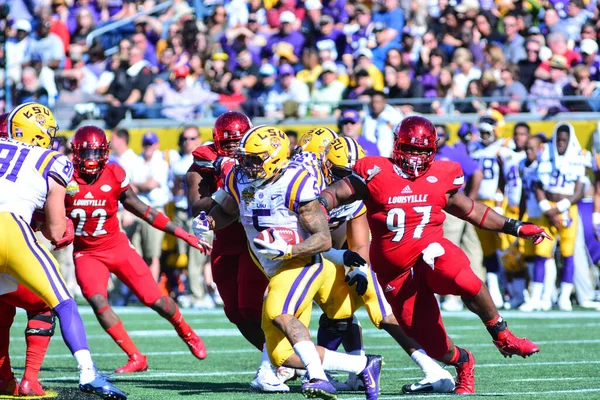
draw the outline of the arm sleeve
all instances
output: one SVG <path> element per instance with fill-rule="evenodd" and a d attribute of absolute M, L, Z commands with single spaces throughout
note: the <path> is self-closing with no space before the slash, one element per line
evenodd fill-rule
<path fill-rule="evenodd" d="M 61 185 L 66 187 L 71 180 L 72 179 L 74 170 L 72 162 L 64 155 L 58 152 L 54 152 L 51 154 L 51 158 L 48 164 L 49 168 L 48 169 L 46 179 L 51 178 Z"/>

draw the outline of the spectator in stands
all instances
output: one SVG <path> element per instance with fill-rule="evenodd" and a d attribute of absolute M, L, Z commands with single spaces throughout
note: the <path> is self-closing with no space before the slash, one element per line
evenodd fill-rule
<path fill-rule="evenodd" d="M 410 30 L 410 28 L 405 28 L 405 32 L 402 33 L 401 46 L 401 50 L 400 52 L 402 60 L 402 64 L 408 66 L 414 71 L 418 58 L 417 48 L 415 45 L 415 38 L 413 34 Z"/>
<path fill-rule="evenodd" d="M 315 39 L 317 43 L 323 40 L 331 40 L 335 42 L 336 46 L 336 50 L 338 55 L 337 62 L 342 62 L 346 65 L 352 65 L 352 56 L 351 49 L 346 36 L 341 30 L 335 29 L 333 17 L 326 15 L 322 15 L 319 20 L 319 28 Z"/>
<path fill-rule="evenodd" d="M 256 84 L 258 79 L 259 71 L 260 66 L 254 63 L 253 62 L 251 53 L 246 49 L 239 52 L 236 58 L 236 66 L 233 71 L 232 77 L 239 80 L 243 88 L 248 89 L 252 88 Z"/>
<path fill-rule="evenodd" d="M 554 55 L 550 61 L 550 80 L 536 79 L 530 91 L 531 96 L 539 97 L 534 104 L 535 112 L 542 114 L 546 114 L 550 111 L 557 111 L 562 109 L 560 99 L 563 94 L 562 89 L 569 81 L 567 76 L 568 64 L 567 60 L 564 56 Z"/>
<path fill-rule="evenodd" d="M 25 19 L 16 21 L 14 28 L 16 31 L 16 35 L 8 40 L 6 44 L 6 52 L 11 56 L 5 58 L 6 64 L 5 68 L 8 68 L 8 73 L 9 77 L 12 81 L 17 82 L 21 80 L 21 76 L 22 64 L 24 64 L 29 56 L 29 50 L 33 43 L 33 39 L 29 36 L 32 30 L 31 23 Z"/>
<path fill-rule="evenodd" d="M 322 70 L 322 67 L 319 62 L 317 49 L 313 48 L 305 48 L 302 54 L 302 64 L 304 68 L 299 71 L 296 75 L 296 78 L 308 85 L 309 89 L 312 89 L 313 84 L 315 83 L 321 74 Z"/>
<path fill-rule="evenodd" d="M 400 122 L 402 118 L 402 114 L 387 103 L 387 99 L 384 93 L 379 91 L 372 91 L 369 111 L 364 120 L 362 133 L 366 140 L 376 145 L 380 156 L 388 157 L 391 156 L 394 139 L 393 130 Z"/>
<path fill-rule="evenodd" d="M 431 51 L 428 57 L 428 62 L 423 65 L 425 69 L 425 73 L 421 75 L 420 80 L 424 90 L 424 96 L 429 98 L 438 96 L 436 90 L 438 79 L 444 64 L 443 54 L 440 50 L 436 48 Z"/>
<path fill-rule="evenodd" d="M 369 75 L 368 71 L 362 68 L 358 68 L 355 72 L 351 81 L 351 86 L 347 87 L 342 94 L 342 99 L 347 100 L 360 100 L 361 96 L 368 95 L 368 91 L 373 88 L 372 80 Z M 391 67 L 385 67 L 392 69 L 395 77 L 395 70 Z M 345 108 L 344 106 L 339 108 Z"/>
<path fill-rule="evenodd" d="M 142 53 L 144 58 L 153 68 L 153 72 L 158 72 L 158 61 L 155 47 L 148 40 L 144 33 L 138 32 L 133 35 L 132 39 L 134 47 L 138 48 Z"/>
<path fill-rule="evenodd" d="M 486 47 L 485 56 L 485 69 L 488 70 L 489 68 L 494 75 L 496 81 L 500 80 L 501 71 L 505 68 L 506 62 L 502 48 L 498 45 L 494 44 L 491 44 Z"/>
<path fill-rule="evenodd" d="M 371 58 L 373 63 L 380 71 L 383 70 L 387 53 L 392 49 L 400 49 L 400 43 L 389 38 L 393 36 L 390 32 L 395 32 L 395 29 L 388 29 L 384 22 L 376 22 L 373 27 L 373 31 L 376 43 L 376 47 L 372 51 L 372 56 Z M 398 1 L 396 0 L 385 0 L 388 1 Z"/>
<path fill-rule="evenodd" d="M 575 41 L 575 42 L 580 40 L 580 34 L 582 26 L 587 22 L 587 20 L 593 16 L 590 12 L 586 10 L 586 6 L 583 0 L 572 0 L 567 3 L 566 9 L 567 13 L 567 17 L 562 24 L 563 27 L 568 40 Z"/>
<path fill-rule="evenodd" d="M 434 48 L 441 52 L 438 46 L 438 42 L 434 32 L 432 30 L 428 30 L 422 37 L 422 45 L 419 50 L 419 59 L 417 63 L 416 70 L 417 74 L 421 75 L 423 72 L 428 70 L 430 65 L 430 57 Z"/>
<path fill-rule="evenodd" d="M 153 83 L 160 83 L 164 82 L 168 80 L 175 66 L 175 56 L 174 51 L 172 47 L 166 47 L 162 52 L 159 58 L 158 71 L 153 77 Z"/>
<path fill-rule="evenodd" d="M 332 62 L 323 63 L 322 72 L 318 82 L 316 82 L 311 95 L 311 101 L 313 104 L 310 110 L 310 115 L 316 117 L 326 117 L 332 115 L 334 108 L 337 108 L 337 103 L 342 99 L 342 95 L 346 87 L 343 83 L 337 80 L 337 66 Z"/>
<path fill-rule="evenodd" d="M 224 33 L 227 26 L 227 13 L 226 8 L 222 5 L 217 5 L 214 9 L 212 14 L 209 19 L 206 26 L 207 28 L 207 33 L 212 42 L 217 42 Z"/>
<path fill-rule="evenodd" d="M 21 82 L 15 87 L 14 98 L 16 104 L 20 104 L 28 102 L 36 102 L 48 106 L 49 104 L 48 94 L 45 88 L 41 84 L 39 80 L 37 71 L 32 67 L 25 67 L 22 72 Z"/>
<path fill-rule="evenodd" d="M 528 95 L 527 90 L 523 84 L 517 80 L 520 74 L 519 67 L 513 64 L 509 64 L 502 70 L 501 77 L 504 85 L 496 90 L 493 94 L 494 96 L 509 97 L 512 99 L 508 102 L 492 103 L 492 107 L 496 108 L 504 114 L 521 112 L 523 107 L 524 101 Z"/>
<path fill-rule="evenodd" d="M 597 88 L 598 82 L 590 81 L 590 71 L 587 65 L 583 64 L 578 64 L 573 70 L 573 80 L 563 87 L 562 93 L 566 96 L 580 96 L 591 97 L 593 92 Z M 590 112 L 595 111 L 590 102 L 583 100 L 566 100 L 561 103 L 567 110 L 574 112 Z"/>
<path fill-rule="evenodd" d="M 306 17 L 302 21 L 300 30 L 301 32 L 307 40 L 306 45 L 312 47 L 316 42 L 315 40 L 316 36 L 319 32 L 319 25 L 320 19 L 322 15 L 322 9 L 323 7 L 320 0 L 307 0 L 304 4 L 306 11 Z"/>
<path fill-rule="evenodd" d="M 188 68 L 183 66 L 175 69 L 169 81 L 150 85 L 144 96 L 144 103 L 152 108 L 152 116 L 159 114 L 164 117 L 183 122 L 193 120 L 198 116 L 203 114 L 204 108 L 209 108 L 212 103 L 220 98 L 216 93 L 208 92 L 197 86 L 190 87 L 185 83 L 189 72 Z"/>
<path fill-rule="evenodd" d="M 446 7 L 443 11 L 440 20 L 441 24 L 439 35 L 441 39 L 440 47 L 449 58 L 457 47 L 462 46 L 462 42 L 460 39 L 460 28 L 456 13 L 452 7 Z"/>
<path fill-rule="evenodd" d="M 355 62 L 356 69 L 362 69 L 366 70 L 371 78 L 373 87 L 375 90 L 382 91 L 384 87 L 384 78 L 381 70 L 373 64 L 372 60 L 373 58 L 373 53 L 368 49 L 364 48 L 359 50 L 354 54 Z"/>
<path fill-rule="evenodd" d="M 396 48 L 392 48 L 387 52 L 385 62 L 385 66 L 391 66 L 396 69 L 397 69 L 401 68 L 404 64 L 402 57 L 402 55 L 400 49 Z"/>
<path fill-rule="evenodd" d="M 221 105 L 223 109 L 222 111 L 218 106 L 214 114 L 219 116 L 221 112 L 225 110 L 232 111 L 240 111 L 243 103 L 247 100 L 243 85 L 240 79 L 233 77 L 228 83 L 226 92 L 221 94 L 218 99 L 220 107 Z"/>
<path fill-rule="evenodd" d="M 109 129 L 114 128 L 124 117 L 129 108 L 142 100 L 147 88 L 152 81 L 152 73 L 148 62 L 144 60 L 142 51 L 134 46 L 129 52 L 129 68 L 120 68 L 115 71 L 115 75 L 108 90 L 105 100 L 110 105 L 107 113 L 105 117 L 106 122 Z"/>
<path fill-rule="evenodd" d="M 290 117 L 294 116 L 298 118 L 306 116 L 308 103 L 310 99 L 309 91 L 306 84 L 295 78 L 294 69 L 288 64 L 284 64 L 279 67 L 278 74 L 278 79 L 273 90 L 269 91 L 265 106 L 265 111 L 268 118 L 280 119 L 286 117 Z"/>
<path fill-rule="evenodd" d="M 348 23 L 350 18 L 348 13 L 347 6 L 347 2 L 344 0 L 322 0 L 323 6 L 324 7 L 323 14 L 331 16 L 338 27 L 340 29 L 346 24 Z"/>
<path fill-rule="evenodd" d="M 404 66 L 397 71 L 397 83 L 395 87 L 391 87 L 389 91 L 388 97 L 392 99 L 403 99 L 424 98 L 424 90 L 420 82 L 415 79 L 411 79 L 411 71 L 408 67 Z M 412 103 L 402 102 L 394 104 L 399 107 L 402 114 L 410 114 L 413 112 L 422 113 L 426 113 L 430 110 L 429 103 Z"/>
<path fill-rule="evenodd" d="M 383 27 L 379 37 L 378 42 L 387 43 L 393 42 L 400 45 L 402 34 L 405 24 L 405 20 L 404 11 L 399 6 L 398 0 L 383 0 L 381 3 L 381 9 L 373 14 L 372 18 L 375 23 L 379 22 L 384 24 L 378 26 Z"/>
<path fill-rule="evenodd" d="M 353 138 L 360 144 L 367 155 L 378 155 L 379 151 L 377 147 L 377 144 L 369 141 L 361 134 L 362 123 L 358 110 L 353 109 L 342 110 L 338 123 L 338 130 L 340 134 Z"/>
<path fill-rule="evenodd" d="M 149 131 L 144 134 L 142 140 L 143 151 L 140 156 L 142 164 L 133 174 L 132 181 L 137 187 L 140 200 L 153 208 L 164 213 L 164 207 L 170 198 L 168 182 L 169 165 L 162 157 L 154 155 L 159 151 L 159 140 L 157 134 Z M 154 228 L 137 217 L 136 220 L 132 242 L 137 250 L 149 266 L 155 280 L 158 281 L 160 274 L 160 258 L 164 233 Z"/>
<path fill-rule="evenodd" d="M 335 42 L 332 40 L 322 40 L 316 44 L 318 51 L 319 61 L 321 65 L 326 62 L 335 62 L 337 58 L 337 51 L 335 47 Z M 339 80 L 346 84 L 348 83 L 348 71 L 345 65 L 341 64 L 337 64 L 338 78 Z"/>
<path fill-rule="evenodd" d="M 469 50 L 473 56 L 474 64 L 478 66 L 482 65 L 484 61 L 484 48 L 479 40 L 475 40 L 473 33 L 473 22 L 469 20 L 464 23 L 461 28 L 460 35 L 463 46 Z"/>
<path fill-rule="evenodd" d="M 290 48 L 296 57 L 300 58 L 305 41 L 304 36 L 293 27 L 297 22 L 295 13 L 289 11 L 285 11 L 281 13 L 280 18 L 281 25 L 279 32 L 269 38 L 261 53 L 261 57 L 269 61 L 272 60 L 273 56 L 281 47 L 286 48 Z M 285 0 L 289 2 L 294 0 Z"/>
<path fill-rule="evenodd" d="M 355 8 L 356 28 L 355 26 L 356 31 L 351 34 L 350 45 L 354 51 L 364 48 L 372 49 L 377 46 L 373 32 L 374 24 L 372 17 L 371 10 L 363 4 L 357 4 Z"/>
<path fill-rule="evenodd" d="M 518 64 L 520 72 L 519 80 L 525 87 L 529 91 L 535 80 L 535 75 L 536 71 L 541 64 L 541 61 L 539 56 L 541 45 L 537 40 L 528 39 L 525 44 L 525 46 L 527 57 L 526 59 L 519 62 Z"/>
<path fill-rule="evenodd" d="M 220 94 L 225 92 L 228 84 L 232 76 L 231 72 L 229 72 L 227 63 L 228 55 L 222 52 L 216 52 L 212 54 L 210 61 L 206 63 L 206 72 L 207 80 L 210 86 L 210 90 Z"/>
<path fill-rule="evenodd" d="M 582 55 L 583 63 L 589 68 L 590 74 L 590 79 L 593 81 L 600 81 L 600 57 L 598 54 L 598 44 L 595 39 L 586 38 L 581 41 L 579 47 Z"/>
<path fill-rule="evenodd" d="M 95 28 L 95 23 L 92 12 L 87 8 L 80 8 L 76 15 L 76 26 L 70 37 L 69 53 L 76 52 L 83 54 L 87 52 L 88 50 L 86 42 L 87 37 Z"/>
<path fill-rule="evenodd" d="M 462 113 L 479 113 L 483 112 L 487 109 L 487 105 L 484 101 L 480 100 L 483 95 L 481 80 L 475 79 L 468 83 L 467 90 L 465 96 L 465 100 L 470 100 L 467 102 L 462 102 L 457 104 L 455 108 L 457 112 Z"/>
<path fill-rule="evenodd" d="M 475 19 L 475 28 L 478 33 L 481 37 L 480 41 L 481 45 L 485 47 L 488 44 L 494 43 L 499 44 L 503 42 L 503 38 L 502 36 L 495 27 L 495 22 L 493 25 L 492 20 L 496 21 L 496 18 L 490 18 L 490 15 L 486 13 L 480 13 Z"/>
<path fill-rule="evenodd" d="M 455 96 L 455 90 L 453 82 L 453 75 L 452 71 L 448 66 L 441 69 L 437 84 L 437 97 L 442 100 L 434 100 L 431 104 L 431 109 L 433 113 L 440 115 L 449 115 L 454 113 L 454 107 L 452 100 Z"/>
<path fill-rule="evenodd" d="M 269 64 L 263 64 L 259 70 L 259 79 L 257 83 L 248 94 L 249 99 L 242 106 L 246 115 L 248 115 L 251 119 L 257 116 L 266 116 L 265 106 L 267 105 L 267 99 L 271 96 L 271 92 L 275 91 L 275 86 L 277 71 L 273 65 Z"/>
<path fill-rule="evenodd" d="M 266 21 L 271 28 L 281 28 L 286 22 L 283 20 L 289 20 L 291 24 L 295 25 L 298 20 L 302 21 L 305 16 L 305 10 L 297 6 L 296 0 L 278 0 L 275 6 L 267 10 L 266 15 Z M 294 26 L 294 30 L 299 27 Z"/>
<path fill-rule="evenodd" d="M 57 35 L 50 33 L 51 21 L 51 16 L 47 16 L 40 20 L 37 29 L 37 39 L 31 43 L 24 61 L 29 62 L 32 58 L 39 57 L 44 65 L 54 70 L 58 69 L 61 66 L 65 59 L 65 51 L 64 46 L 61 40 Z"/>
<path fill-rule="evenodd" d="M 504 17 L 503 22 L 506 39 L 503 45 L 503 49 L 506 60 L 510 63 L 516 64 L 520 61 L 526 59 L 526 55 L 524 47 L 525 39 L 519 34 L 517 22 L 517 16 L 513 13 L 509 13 Z"/>
<path fill-rule="evenodd" d="M 129 132 L 125 129 L 117 129 L 112 132 L 110 146 L 112 151 L 109 157 L 109 161 L 118 164 L 123 168 L 130 179 L 134 176 L 136 170 L 141 167 L 142 162 L 138 155 L 129 147 L 129 143 L 130 137 Z"/>
<path fill-rule="evenodd" d="M 471 53 L 467 49 L 459 48 L 454 52 L 453 63 L 459 72 L 453 76 L 453 81 L 455 89 L 455 94 L 460 97 L 464 97 L 466 93 L 469 81 L 481 78 L 482 72 L 479 68 L 474 66 Z"/>
<path fill-rule="evenodd" d="M 285 132 L 288 137 L 290 141 L 290 152 L 294 150 L 296 148 L 298 136 L 298 132 L 294 130 L 286 130 Z"/>
<path fill-rule="evenodd" d="M 547 45 L 552 52 L 553 56 L 560 56 L 565 57 L 567 68 L 570 68 L 575 63 L 580 61 L 580 56 L 574 51 L 569 48 L 565 35 L 561 32 L 555 32 L 548 35 L 547 40 Z M 546 79 L 550 79 L 550 59 L 541 63 L 540 67 L 536 71 L 536 78 Z"/>

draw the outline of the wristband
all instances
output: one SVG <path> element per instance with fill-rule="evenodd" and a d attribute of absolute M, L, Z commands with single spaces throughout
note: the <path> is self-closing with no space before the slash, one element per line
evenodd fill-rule
<path fill-rule="evenodd" d="M 559 212 L 562 213 L 568 210 L 571 206 L 571 202 L 566 198 L 565 198 L 556 203 L 556 207 Z"/>
<path fill-rule="evenodd" d="M 552 207 L 547 199 L 545 199 L 539 202 L 539 207 L 543 214 L 544 213 L 545 213 L 551 209 L 552 209 Z"/>
<path fill-rule="evenodd" d="M 153 227 L 162 231 L 165 231 L 166 227 L 169 222 L 171 222 L 170 219 L 161 212 L 157 212 L 157 214 L 151 224 Z"/>
<path fill-rule="evenodd" d="M 225 200 L 229 195 L 226 191 L 221 188 L 222 189 L 217 190 L 212 196 L 212 198 L 217 204 L 221 205 L 223 204 Z"/>
<path fill-rule="evenodd" d="M 594 225 L 600 225 L 600 212 L 594 212 L 592 215 L 592 221 Z"/>
<path fill-rule="evenodd" d="M 504 200 L 504 194 L 500 192 L 497 192 L 496 191 L 494 200 L 499 203 L 502 203 Z"/>
<path fill-rule="evenodd" d="M 506 218 L 504 225 L 501 231 L 503 233 L 518 237 L 518 233 L 519 229 L 523 224 L 523 222 L 518 220 L 515 220 L 511 218 Z"/>
<path fill-rule="evenodd" d="M 326 252 L 321 253 L 323 257 L 324 257 L 333 263 L 333 264 L 342 266 L 344 265 L 344 261 L 343 257 L 345 252 L 345 250 L 341 250 L 332 248 Z"/>

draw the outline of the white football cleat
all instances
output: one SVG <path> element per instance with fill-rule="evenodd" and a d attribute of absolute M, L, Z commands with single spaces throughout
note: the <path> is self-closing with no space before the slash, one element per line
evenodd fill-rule
<path fill-rule="evenodd" d="M 428 376 L 418 382 L 411 384 L 404 385 L 402 388 L 403 393 L 413 394 L 418 393 L 452 393 L 455 387 L 455 383 L 450 372 L 443 370 L 438 373 L 430 376 Z"/>
<path fill-rule="evenodd" d="M 261 366 L 258 370 L 255 377 L 250 384 L 251 388 L 256 391 L 264 393 L 285 393 L 289 392 L 289 387 L 284 383 L 282 383 L 272 368 L 267 366 Z"/>
<path fill-rule="evenodd" d="M 572 304 L 570 298 L 564 296 L 560 296 L 558 302 L 558 306 L 559 310 L 564 311 L 572 311 L 573 309 Z"/>
<path fill-rule="evenodd" d="M 282 383 L 286 383 L 286 382 L 295 380 L 298 377 L 296 369 L 282 366 L 278 368 L 277 369 L 276 375 L 280 382 Z"/>

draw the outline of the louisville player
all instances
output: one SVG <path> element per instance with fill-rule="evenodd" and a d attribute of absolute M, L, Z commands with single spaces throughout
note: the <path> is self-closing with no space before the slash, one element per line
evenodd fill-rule
<path fill-rule="evenodd" d="M 337 391 L 328 380 L 324 370 L 340 370 L 359 374 L 365 385 L 367 400 L 377 399 L 379 392 L 379 380 L 382 364 L 382 356 L 370 355 L 350 355 L 334 352 L 314 345 L 307 327 L 310 321 L 312 302 L 327 276 L 336 268 L 319 254 L 331 248 L 331 239 L 326 218 L 320 209 L 317 199 L 319 191 L 317 180 L 300 164 L 289 164 L 289 138 L 279 129 L 269 126 L 259 126 L 251 129 L 241 138 L 236 155 L 238 166 L 226 176 L 226 185 L 213 196 L 219 204 L 212 209 L 208 217 L 202 213 L 196 218 L 194 228 L 196 233 L 202 236 L 210 230 L 218 230 L 239 218 L 250 240 L 249 244 L 252 257 L 269 278 L 268 291 L 264 302 L 262 326 L 265 333 L 267 350 L 273 365 L 307 369 L 310 380 L 302 385 L 301 390 L 306 397 L 336 399 Z M 287 228 L 296 231 L 303 241 L 293 245 L 287 243 L 274 227 Z M 274 240 L 270 241 L 260 239 L 258 234 L 267 230 Z"/>
<path fill-rule="evenodd" d="M 397 319 L 407 334 L 419 342 L 430 356 L 455 367 L 457 371 L 455 394 L 474 394 L 474 357 L 468 350 L 456 347 L 446 333 L 434 293 L 460 295 L 465 305 L 481 318 L 501 353 L 506 356 L 518 355 L 526 357 L 539 351 L 539 347 L 527 339 L 515 337 L 499 314 L 486 287 L 471 269 L 466 255 L 455 245 L 443 237 L 444 210 L 481 228 L 531 239 L 537 244 L 549 236 L 541 227 L 505 218 L 483 204 L 472 200 L 459 191 L 464 181 L 462 170 L 458 164 L 450 161 L 434 161 L 437 137 L 434 125 L 424 117 L 408 117 L 395 129 L 396 137 L 392 157 L 365 157 L 356 163 L 353 174 L 330 186 L 321 193 L 320 202 L 327 210 L 362 199 L 367 207 L 367 216 L 372 234 L 370 257 L 373 268 Z"/>
<path fill-rule="evenodd" d="M 203 251 L 203 247 L 197 238 L 171 222 L 165 215 L 144 204 L 129 185 L 129 179 L 123 169 L 115 164 L 107 164 L 109 144 L 103 130 L 94 126 L 83 126 L 76 131 L 72 140 L 73 156 L 75 173 L 67 188 L 67 194 L 64 200 L 68 216 L 75 226 L 74 257 L 76 277 L 83 295 L 92 307 L 102 327 L 128 356 L 128 362 L 114 372 L 121 373 L 145 371 L 148 367 L 147 359 L 138 349 L 126 331 L 122 322 L 108 303 L 107 285 L 112 272 L 138 297 L 141 303 L 151 308 L 172 324 L 180 337 L 188 346 L 193 355 L 200 359 L 206 358 L 206 349 L 203 342 L 185 321 L 173 299 L 162 295 L 147 265 L 135 250 L 124 233 L 120 231 L 117 213 L 119 201 L 130 212 L 156 228 L 184 240 L 191 246 Z"/>
<path fill-rule="evenodd" d="M 545 147 L 543 153 L 540 158 L 537 170 L 539 181 L 536 187 L 536 194 L 543 217 L 537 222 L 554 236 L 560 237 L 559 245 L 564 264 L 561 280 L 561 289 L 558 301 L 559 310 L 572 311 L 571 297 L 575 272 L 574 253 L 579 219 L 577 204 L 584 196 L 584 186 L 581 179 L 585 176 L 585 160 L 573 126 L 565 122 L 558 122 L 551 143 Z M 537 275 L 535 282 L 539 281 L 539 274 L 543 277 L 546 261 L 553 257 L 554 247 L 549 242 L 536 247 L 535 275 Z"/>
<path fill-rule="evenodd" d="M 223 301 L 225 313 L 230 322 L 234 323 L 245 338 L 260 351 L 263 351 L 262 363 L 251 385 L 253 389 L 265 392 L 288 392 L 289 388 L 280 382 L 274 372 L 264 345 L 265 340 L 261 325 L 261 320 L 263 300 L 268 281 L 264 274 L 255 264 L 250 256 L 245 232 L 241 224 L 235 222 L 227 227 L 215 233 L 211 255 L 211 264 L 213 277 Z M 187 174 L 188 200 L 193 216 L 203 211 L 207 213 L 217 204 L 211 196 L 223 185 L 223 179 L 235 163 L 234 156 L 240 139 L 252 126 L 248 117 L 240 112 L 230 111 L 217 118 L 213 130 L 213 144 L 200 146 L 193 151 L 194 161 Z"/>
<path fill-rule="evenodd" d="M 365 206 L 361 200 L 337 207 L 329 212 L 329 226 L 332 238 L 332 248 L 322 255 L 335 264 L 335 273 L 326 278 L 315 299 L 323 313 L 319 321 L 317 344 L 335 352 L 343 341 L 347 354 L 364 354 L 362 343 L 362 328 L 354 314 L 363 304 L 372 322 L 377 328 L 385 330 L 398 342 L 420 367 L 425 375 L 425 379 L 411 385 L 405 385 L 403 391 L 412 393 L 425 392 L 451 392 L 454 388 L 454 382 L 450 374 L 429 358 L 416 342 L 405 335 L 395 317 L 372 270 L 368 265 L 370 238 Z M 316 179 L 322 190 L 329 183 L 339 180 L 352 173 L 352 169 L 358 160 L 365 156 L 363 149 L 356 141 L 348 137 L 338 137 L 336 133 L 324 126 L 309 131 L 299 138 L 293 161 L 301 163 Z M 337 390 L 358 390 L 362 384 L 352 372 L 345 383 L 330 379 Z"/>
<path fill-rule="evenodd" d="M 47 305 L 37 296 L 23 285 L 18 285 L 17 290 L 0 295 L 0 395 L 44 396 L 45 392 L 42 387 L 38 375 L 51 338 L 54 334 L 55 328 L 55 316 Z M 28 322 L 25 330 L 26 348 L 25 369 L 22 380 L 17 385 L 11 366 L 9 355 L 10 329 L 16 313 L 16 308 L 22 308 L 27 312 Z"/>
<path fill-rule="evenodd" d="M 39 244 L 31 227 L 33 213 L 36 209 L 43 210 L 44 216 L 40 231 L 55 246 L 59 248 L 72 242 L 73 226 L 65 217 L 64 200 L 67 183 L 72 178 L 73 166 L 67 157 L 50 149 L 58 128 L 52 112 L 45 106 L 34 103 L 25 103 L 12 110 L 7 119 L 7 138 L 0 139 L 1 156 L 0 181 L 0 242 L 5 245 L 0 254 L 0 273 L 6 273 L 40 297 L 58 316 L 64 341 L 78 363 L 80 372 L 79 387 L 81 391 L 95 394 L 103 398 L 126 399 L 126 395 L 106 380 L 96 369 L 91 357 L 82 320 L 76 304 L 68 290 L 55 259 L 47 249 Z"/>

